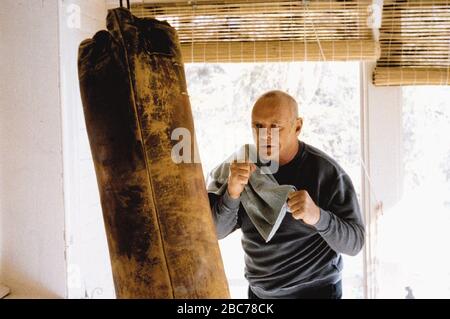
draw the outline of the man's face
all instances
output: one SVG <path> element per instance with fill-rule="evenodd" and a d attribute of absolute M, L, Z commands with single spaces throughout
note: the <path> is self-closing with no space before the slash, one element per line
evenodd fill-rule
<path fill-rule="evenodd" d="M 254 107 L 252 113 L 252 127 L 254 142 L 258 148 L 259 154 L 263 159 L 279 161 L 279 158 L 284 158 L 286 153 L 292 150 L 293 144 L 297 143 L 301 127 L 301 119 L 297 119 L 293 113 L 292 108 L 282 103 L 289 103 L 278 98 L 267 98 L 257 102 Z"/>

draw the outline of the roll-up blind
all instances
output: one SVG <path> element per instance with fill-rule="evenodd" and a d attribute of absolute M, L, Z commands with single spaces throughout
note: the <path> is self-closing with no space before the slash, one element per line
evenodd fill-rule
<path fill-rule="evenodd" d="M 381 55 L 374 72 L 373 81 L 375 85 L 450 85 L 450 0 L 384 0 L 382 23 L 380 34 Z"/>
<path fill-rule="evenodd" d="M 152 17 L 162 20 L 166 20 L 177 29 L 185 62 L 250 62 L 312 60 L 376 60 L 379 54 L 379 46 L 373 37 L 371 24 L 372 0 L 340 0 L 291 1 L 279 0 L 275 1 L 237 0 L 220 1 L 208 0 L 186 1 L 173 0 L 145 1 L 132 5 L 132 13 L 140 17 Z"/>

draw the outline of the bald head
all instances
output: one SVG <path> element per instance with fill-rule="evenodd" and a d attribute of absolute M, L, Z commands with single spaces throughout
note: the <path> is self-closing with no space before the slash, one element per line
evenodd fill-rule
<path fill-rule="evenodd" d="M 298 114 L 298 105 L 294 98 L 285 92 L 277 90 L 267 92 L 259 97 L 255 103 L 252 110 L 252 124 L 254 140 L 259 150 L 263 150 L 267 154 L 261 156 L 269 158 L 275 156 L 279 156 L 279 162 L 282 166 L 289 161 L 296 154 L 298 147 L 298 139 L 302 126 L 303 121 Z M 274 139 L 272 134 L 277 134 Z"/>
<path fill-rule="evenodd" d="M 282 91 L 278 90 L 273 90 L 265 93 L 257 99 L 254 105 L 253 110 L 254 111 L 256 107 L 268 106 L 272 106 L 276 108 L 286 108 L 291 117 L 290 120 L 295 120 L 298 116 L 298 104 L 294 98 L 290 95 Z"/>

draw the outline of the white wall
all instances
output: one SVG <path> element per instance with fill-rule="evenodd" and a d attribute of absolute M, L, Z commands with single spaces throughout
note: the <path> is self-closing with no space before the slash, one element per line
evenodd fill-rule
<path fill-rule="evenodd" d="M 58 2 L 54 0 L 2 0 L 0 7 L 0 68 L 1 72 L 0 101 L 0 212 L 1 220 L 0 281 L 9 286 L 12 291 L 12 297 L 66 297 L 66 269 L 64 255 L 64 208 L 63 185 L 62 134 L 59 83 L 58 19 Z"/>
<path fill-rule="evenodd" d="M 64 138 L 65 188 L 66 212 L 66 225 L 68 276 L 68 298 L 111 298 L 115 296 L 108 250 L 98 190 L 93 163 L 86 132 L 78 82 L 77 62 L 78 46 L 84 39 L 92 37 L 97 31 L 105 29 L 107 12 L 105 0 L 62 0 L 60 14 L 61 50 L 61 80 Z"/>

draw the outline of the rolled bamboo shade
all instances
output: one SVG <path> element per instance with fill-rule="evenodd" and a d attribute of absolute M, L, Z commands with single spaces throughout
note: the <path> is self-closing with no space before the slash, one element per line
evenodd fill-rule
<path fill-rule="evenodd" d="M 230 0 L 226 1 L 208 0 L 187 1 L 169 0 L 150 1 L 146 0 L 132 5 L 132 13 L 140 17 L 151 17 L 160 20 L 167 20 L 178 32 L 184 62 L 257 62 L 317 60 L 331 61 L 336 60 L 376 60 L 379 55 L 379 46 L 373 37 L 370 21 L 372 0 L 340 0 L 291 1 L 283 0 L 272 1 L 244 0 Z"/>
<path fill-rule="evenodd" d="M 382 24 L 380 31 L 381 56 L 377 63 L 373 76 L 374 85 L 450 85 L 450 0 L 384 0 Z"/>

